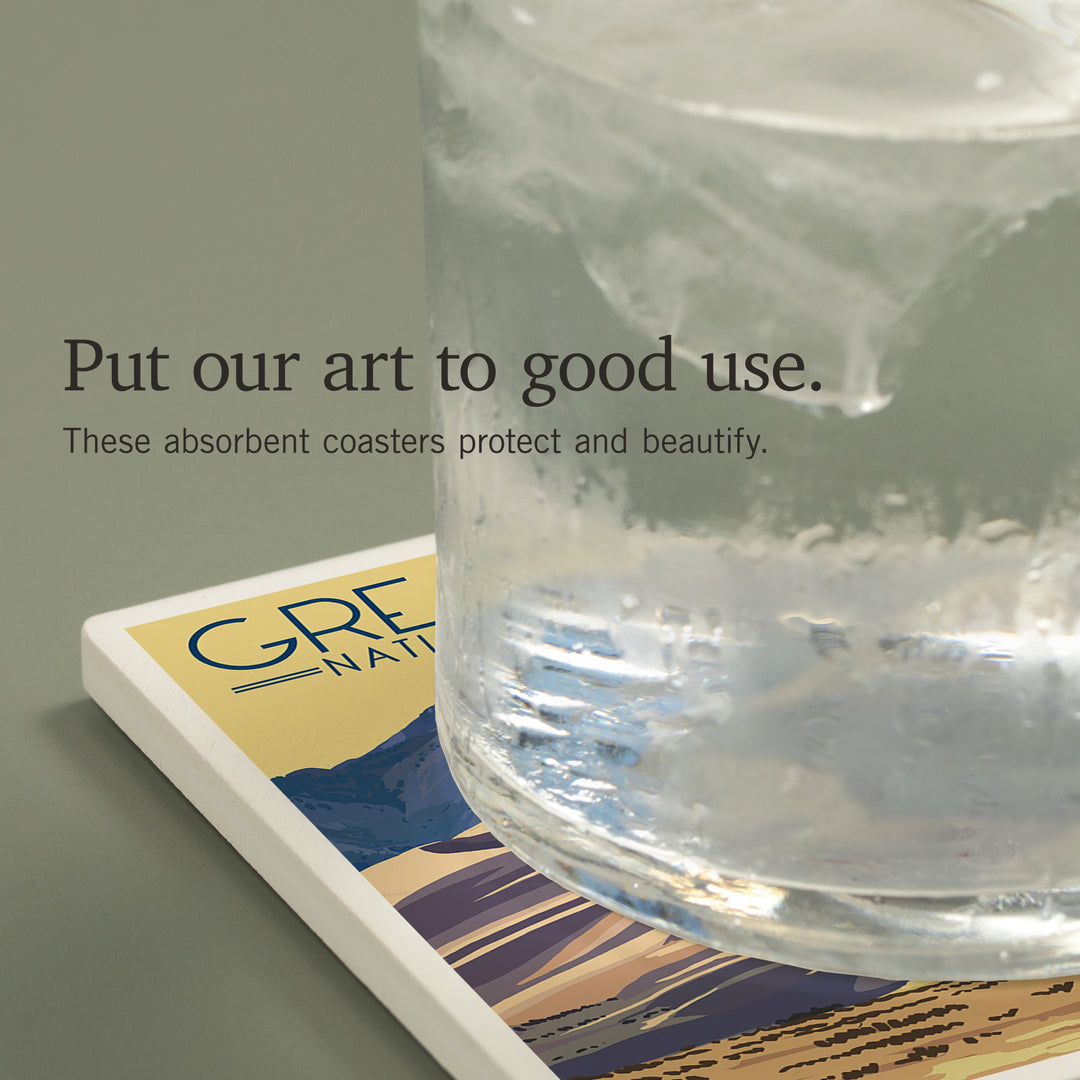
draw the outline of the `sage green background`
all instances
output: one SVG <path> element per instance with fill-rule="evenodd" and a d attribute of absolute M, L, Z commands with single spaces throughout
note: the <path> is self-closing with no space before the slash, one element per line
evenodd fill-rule
<path fill-rule="evenodd" d="M 0 749 L 0 919 L 0 1076 L 15 1078 L 428 1078 L 444 1073 L 82 692 L 77 637 L 90 614 L 431 531 L 430 458 L 71 457 L 63 426 L 163 435 L 179 429 L 337 432 L 428 429 L 419 144 L 413 5 L 405 0 L 144 3 L 17 2 L 5 9 L 0 46 L 3 123 L 3 589 L 5 703 Z M 100 372 L 82 393 L 65 392 L 68 337 L 95 338 L 110 352 L 165 351 L 168 393 L 115 393 Z M 191 361 L 206 352 L 301 352 L 291 393 L 201 392 L 190 382 Z M 327 394 L 321 383 L 327 353 L 394 349 L 417 353 L 413 393 Z"/>

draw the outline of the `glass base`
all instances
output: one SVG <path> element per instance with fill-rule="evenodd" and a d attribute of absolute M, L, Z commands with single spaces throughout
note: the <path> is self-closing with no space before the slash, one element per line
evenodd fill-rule
<path fill-rule="evenodd" d="M 931 897 L 873 895 L 782 886 L 721 876 L 704 867 L 678 866 L 674 860 L 616 844 L 609 837 L 592 834 L 582 823 L 562 819 L 509 785 L 495 770 L 479 768 L 450 732 L 442 730 L 442 741 L 453 775 L 470 805 L 496 838 L 536 870 L 569 889 L 630 918 L 716 949 L 804 968 L 896 980 L 950 980 L 1046 978 L 1080 973 L 1080 890 L 1027 891 L 1003 895 Z"/>

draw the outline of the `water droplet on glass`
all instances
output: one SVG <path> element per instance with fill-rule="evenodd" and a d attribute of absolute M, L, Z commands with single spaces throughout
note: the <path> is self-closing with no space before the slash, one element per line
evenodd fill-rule
<path fill-rule="evenodd" d="M 807 551 L 820 542 L 832 539 L 835 535 L 835 527 L 825 522 L 821 522 L 813 526 L 802 530 L 794 536 L 792 543 L 795 548 L 802 551 Z"/>
<path fill-rule="evenodd" d="M 1012 519 L 1001 518 L 984 522 L 975 529 L 975 535 L 978 539 L 990 543 L 994 543 L 1011 536 L 1023 533 L 1027 531 L 1021 523 Z"/>
<path fill-rule="evenodd" d="M 531 12 L 520 6 L 515 6 L 510 10 L 513 17 L 520 25 L 532 27 L 536 25 L 536 18 Z"/>

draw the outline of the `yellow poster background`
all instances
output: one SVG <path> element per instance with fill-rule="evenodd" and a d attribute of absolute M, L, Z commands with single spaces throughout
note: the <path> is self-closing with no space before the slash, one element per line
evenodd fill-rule
<path fill-rule="evenodd" d="M 269 778 L 305 767 L 330 767 L 369 751 L 434 704 L 434 624 L 435 598 L 435 557 L 431 555 L 163 619 L 127 629 L 134 639 Z M 195 645 L 204 655 L 238 668 L 214 667 L 196 658 L 188 644 L 199 630 L 217 623 L 225 623 L 204 632 Z M 287 606 L 313 632 L 311 641 L 280 609 Z M 397 633 L 353 591 L 358 588 L 402 633 Z M 278 663 L 244 670 L 238 666 L 272 662 L 275 656 L 284 656 Z M 353 619 L 354 629 L 332 629 Z M 290 655 L 284 657 L 290 640 L 297 642 Z"/>

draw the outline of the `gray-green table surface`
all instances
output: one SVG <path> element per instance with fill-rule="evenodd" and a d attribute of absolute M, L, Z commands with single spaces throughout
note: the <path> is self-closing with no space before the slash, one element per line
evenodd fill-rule
<path fill-rule="evenodd" d="M 81 690 L 78 645 L 80 623 L 91 614 L 427 532 L 432 528 L 430 458 L 88 456 L 68 453 L 66 426 L 161 436 L 179 429 L 346 432 L 429 429 L 426 375 L 413 393 L 326 393 L 321 383 L 326 354 L 404 349 L 426 351 L 414 9 L 407 0 L 289 3 L 220 0 L 170 4 L 17 0 L 5 9 L 0 40 L 3 120 L 3 594 L 5 699 L 0 748 L 0 918 L 0 1076 L 14 1078 L 429 1078 L 445 1074 Z M 204 353 L 300 352 L 292 392 L 203 392 L 191 384 L 190 361 Z M 67 392 L 67 338 L 96 339 L 108 353 L 167 352 L 169 392 L 115 392 L 102 371 L 87 376 L 85 392 Z"/>

